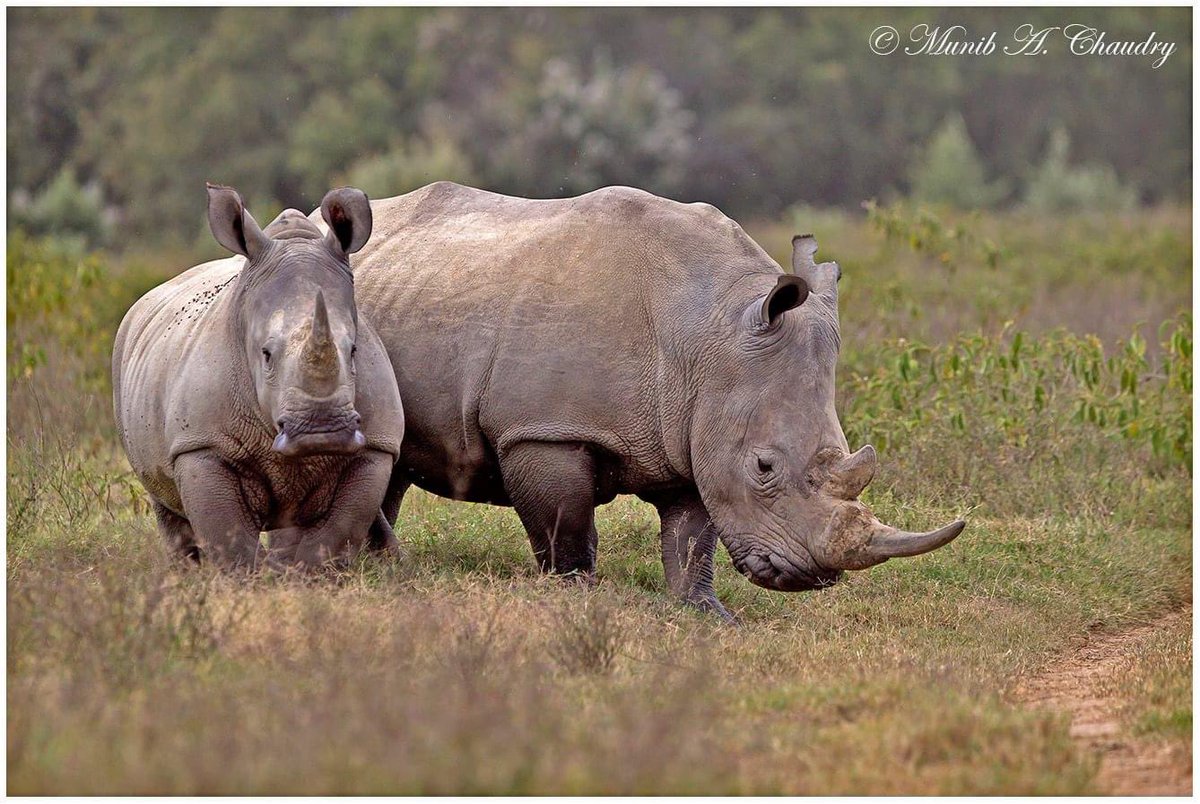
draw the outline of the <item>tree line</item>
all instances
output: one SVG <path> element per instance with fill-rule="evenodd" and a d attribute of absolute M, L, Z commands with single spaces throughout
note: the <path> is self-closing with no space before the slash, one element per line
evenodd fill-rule
<path fill-rule="evenodd" d="M 86 217 L 92 207 L 103 208 L 105 225 L 140 239 L 194 238 L 202 227 L 205 179 L 239 186 L 252 208 L 312 207 L 333 183 L 354 182 L 374 195 L 395 195 L 436 179 L 452 179 L 511 194 L 541 197 L 572 195 L 608 184 L 629 184 L 681 200 L 706 200 L 734 216 L 774 215 L 795 204 L 855 207 L 867 198 L 914 194 L 979 206 L 1015 204 L 1069 185 L 1128 204 L 1184 199 L 1191 193 L 1191 9 L 479 9 L 21 8 L 8 11 L 8 192 L 12 213 L 36 220 L 39 209 Z M 1023 22 L 1043 27 L 1085 21 L 1116 38 L 1143 38 L 1151 31 L 1180 47 L 1158 70 L 1149 59 L 1071 56 L 1062 42 L 1039 57 L 876 55 L 868 45 L 870 33 L 884 23 L 904 33 L 920 22 L 1006 36 Z M 1084 172 L 1058 179 L 1074 165 Z"/>

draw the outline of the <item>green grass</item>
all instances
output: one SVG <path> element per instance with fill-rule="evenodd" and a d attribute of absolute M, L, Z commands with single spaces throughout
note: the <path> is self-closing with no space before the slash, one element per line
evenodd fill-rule
<path fill-rule="evenodd" d="M 525 536 L 513 511 L 408 494 L 396 529 L 407 555 L 397 564 L 366 557 L 335 577 L 246 579 L 168 565 L 140 490 L 111 432 L 105 359 L 115 325 L 135 296 L 184 264 L 64 253 L 52 243 L 11 238 L 8 259 L 8 779 L 12 793 L 496 793 L 1085 794 L 1095 792 L 1096 761 L 1072 744 L 1062 717 L 1013 704 L 1011 684 L 1095 628 L 1115 630 L 1191 600 L 1191 531 L 1190 328 L 1190 217 L 1185 210 L 1154 210 L 1108 219 L 1029 220 L 1009 215 L 957 223 L 911 210 L 887 210 L 891 223 L 824 212 L 797 213 L 845 268 L 839 406 L 850 441 L 880 446 L 882 467 L 866 498 L 884 520 L 917 529 L 969 511 L 970 528 L 954 544 L 927 556 L 883 564 L 820 593 L 784 595 L 752 587 L 719 552 L 716 590 L 743 623 L 733 630 L 676 603 L 665 590 L 654 511 L 629 497 L 600 508 L 600 585 L 590 591 L 537 575 Z M 1191 634 L 1159 635 L 1116 683 L 1130 693 L 1122 715 L 1132 732 L 1154 739 L 1187 741 L 1191 726 Z M 785 259 L 791 222 L 749 228 L 768 250 Z M 1090 328 L 1084 297 L 1108 306 L 1102 328 Z M 1145 346 L 1130 337 L 1140 319 Z"/>

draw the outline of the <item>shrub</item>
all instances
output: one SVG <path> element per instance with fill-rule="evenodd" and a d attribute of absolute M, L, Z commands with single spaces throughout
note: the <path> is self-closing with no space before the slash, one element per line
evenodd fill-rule
<path fill-rule="evenodd" d="M 691 148 L 694 115 L 683 106 L 683 98 L 660 73 L 645 67 L 619 67 L 600 59 L 588 75 L 563 58 L 547 61 L 531 108 L 514 109 L 516 120 L 526 121 L 500 154 L 515 177 L 530 174 L 545 194 L 569 195 L 588 191 L 607 184 L 627 184 L 669 194 L 685 177 L 685 164 Z"/>
<path fill-rule="evenodd" d="M 1031 210 L 1041 213 L 1058 213 L 1076 211 L 1126 211 L 1136 207 L 1138 200 L 1136 189 L 1122 184 L 1114 170 L 1108 165 L 1093 164 L 1074 166 L 1068 164 L 1070 142 L 1066 129 L 1058 128 L 1052 133 L 1046 155 L 1042 163 L 1034 172 L 1025 190 L 1024 203 Z"/>
<path fill-rule="evenodd" d="M 291 132 L 287 156 L 287 167 L 300 179 L 302 188 L 314 205 L 333 184 L 331 179 L 351 166 L 364 154 L 377 154 L 386 148 L 394 135 L 395 106 L 396 100 L 387 86 L 374 76 L 363 81 L 328 89 L 317 96 L 300 116 Z"/>
<path fill-rule="evenodd" d="M 99 185 L 92 183 L 80 185 L 72 169 L 65 168 L 38 193 L 30 199 L 16 192 L 10 200 L 10 223 L 34 235 L 53 235 L 61 239 L 75 240 L 78 249 L 103 245 L 109 238 L 112 226 L 111 216 L 104 203 Z"/>
<path fill-rule="evenodd" d="M 475 183 L 475 172 L 467 155 L 450 140 L 444 137 L 429 139 L 414 137 L 399 142 L 384 153 L 357 161 L 348 171 L 345 182 L 361 189 L 371 197 L 387 197 L 402 194 L 439 180 L 453 181 L 465 184 Z"/>
<path fill-rule="evenodd" d="M 64 244 L 57 239 L 31 237 L 15 231 L 8 239 L 7 268 L 8 378 L 10 382 L 18 376 L 28 377 L 46 363 L 45 346 L 60 347 L 75 356 L 86 359 L 89 368 L 87 380 L 103 384 L 108 375 L 106 357 L 111 347 L 111 318 L 122 303 L 107 275 L 107 266 L 99 254 L 82 254 L 72 243 Z"/>
<path fill-rule="evenodd" d="M 910 176 L 913 198 L 927 203 L 941 204 L 964 209 L 985 208 L 992 207 L 1007 194 L 1008 189 L 1003 182 L 987 182 L 984 164 L 973 143 L 961 115 L 952 115 L 945 120 L 935 133 L 912 169 Z"/>
<path fill-rule="evenodd" d="M 1039 434 L 1042 414 L 1057 415 L 1056 405 L 1066 405 L 1075 422 L 1095 427 L 1101 434 L 1147 444 L 1165 463 L 1191 467 L 1192 318 L 1185 313 L 1161 326 L 1162 354 L 1155 367 L 1146 360 L 1146 340 L 1136 331 L 1116 354 L 1107 354 L 1098 338 L 1059 331 L 1039 340 L 1028 339 L 1021 330 L 992 337 L 981 335 L 960 336 L 954 343 L 933 347 L 896 341 L 876 374 L 854 378 L 852 420 L 887 418 L 896 441 L 929 418 L 942 418 L 958 431 L 986 422 L 1013 443 L 1024 444 Z"/>
<path fill-rule="evenodd" d="M 949 224 L 923 206 L 914 210 L 904 203 L 881 208 L 873 199 L 863 203 L 869 225 L 888 240 L 904 243 L 915 253 L 935 259 L 952 270 L 961 262 L 977 262 L 991 269 L 997 268 L 1003 256 L 1003 250 L 991 239 L 980 237 L 977 231 L 978 211 L 967 220 Z"/>

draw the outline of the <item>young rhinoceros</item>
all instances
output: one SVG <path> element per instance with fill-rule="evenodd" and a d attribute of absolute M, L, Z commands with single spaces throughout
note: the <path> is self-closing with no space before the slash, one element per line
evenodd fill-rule
<path fill-rule="evenodd" d="M 208 185 L 208 220 L 216 240 L 239 256 L 198 265 L 146 294 L 127 313 L 117 333 L 113 354 L 114 408 L 120 435 L 132 467 L 150 494 L 160 532 L 174 551 L 194 559 L 210 557 L 223 566 L 312 566 L 347 557 L 364 545 L 394 552 L 396 540 L 380 508 L 404 433 L 403 413 L 393 369 L 374 330 L 357 314 L 349 256 L 366 244 L 373 224 L 367 196 L 353 187 L 329 191 L 320 208 L 330 232 L 326 236 L 298 210 L 286 210 L 263 231 L 232 188 Z M 263 530 L 269 531 L 269 550 L 259 542 Z"/>

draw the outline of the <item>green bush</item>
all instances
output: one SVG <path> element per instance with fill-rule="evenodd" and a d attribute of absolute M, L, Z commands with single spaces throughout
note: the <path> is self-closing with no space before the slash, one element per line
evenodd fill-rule
<path fill-rule="evenodd" d="M 980 427 L 991 430 L 999 440 L 1019 446 L 1030 444 L 1065 408 L 1074 422 L 1094 428 L 1091 433 L 1147 445 L 1158 459 L 1169 465 L 1190 467 L 1192 454 L 1192 316 L 1187 312 L 1160 326 L 1161 353 L 1153 366 L 1147 358 L 1146 340 L 1136 331 L 1116 352 L 1108 355 L 1098 338 L 1061 331 L 1035 340 L 1018 330 L 995 336 L 963 335 L 951 343 L 932 347 L 900 340 L 880 350 L 876 371 L 852 378 L 847 419 L 869 429 L 883 429 L 891 446 L 902 447 L 911 433 L 932 424 L 959 431 Z"/>
<path fill-rule="evenodd" d="M 1072 166 L 1068 164 L 1070 141 L 1066 129 L 1058 128 L 1052 133 L 1045 158 L 1033 174 L 1026 187 L 1024 202 L 1027 207 L 1039 213 L 1058 213 L 1078 211 L 1126 211 L 1134 208 L 1138 203 L 1137 190 L 1121 183 L 1116 173 L 1110 166 L 1095 164 Z"/>
<path fill-rule="evenodd" d="M 74 243 L 63 244 L 59 239 L 35 238 L 15 230 L 10 234 L 7 247 L 7 270 L 8 378 L 10 382 L 18 376 L 29 377 L 45 363 L 45 347 L 53 345 L 83 359 L 96 371 L 89 374 L 90 379 L 107 379 L 106 355 L 111 347 L 111 317 L 124 300 L 115 298 L 104 261 L 98 254 L 81 254 Z"/>
<path fill-rule="evenodd" d="M 301 179 L 304 192 L 315 202 L 329 189 L 332 177 L 347 170 L 366 154 L 379 154 L 396 135 L 391 123 L 395 116 L 395 100 L 390 89 L 377 78 L 373 77 L 346 88 L 339 86 L 325 91 L 316 98 L 300 117 L 292 132 L 286 166 Z M 426 156 L 418 153 L 409 156 Z"/>
<path fill-rule="evenodd" d="M 68 167 L 61 170 L 54 179 L 30 199 L 16 192 L 10 200 L 10 223 L 34 235 L 53 235 L 63 242 L 74 241 L 77 250 L 100 246 L 107 242 L 111 234 L 112 224 L 104 203 L 100 187 L 96 184 L 81 185 L 75 175 L 74 170 Z"/>
<path fill-rule="evenodd" d="M 924 207 L 913 208 L 905 203 L 881 207 L 873 200 L 863 203 L 869 226 L 888 240 L 905 244 L 915 253 L 933 259 L 953 270 L 962 262 L 979 264 L 995 270 L 1001 262 L 1003 251 L 994 241 L 978 234 L 979 215 L 977 211 L 966 220 L 949 223 Z"/>
<path fill-rule="evenodd" d="M 475 172 L 468 157 L 449 139 L 440 137 L 431 139 L 414 137 L 398 143 L 382 154 L 365 158 L 355 163 L 346 174 L 345 183 L 360 188 L 372 198 L 383 198 L 402 194 L 439 180 L 454 181 L 463 184 L 475 184 Z"/>
<path fill-rule="evenodd" d="M 962 116 L 954 115 L 947 118 L 936 131 L 912 170 L 910 177 L 913 197 L 919 201 L 965 209 L 990 208 L 1007 194 L 1009 188 L 1002 182 L 987 182 L 984 163 L 973 144 Z"/>
<path fill-rule="evenodd" d="M 608 184 L 629 184 L 669 195 L 686 175 L 686 165 L 694 137 L 690 134 L 696 116 L 684 107 L 683 98 L 660 73 L 645 67 L 622 67 L 600 59 L 587 74 L 564 58 L 547 61 L 538 87 L 530 104 L 517 103 L 510 111 L 516 131 L 497 156 L 518 181 L 524 175 L 526 183 L 539 187 L 542 194 L 573 195 Z"/>

